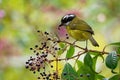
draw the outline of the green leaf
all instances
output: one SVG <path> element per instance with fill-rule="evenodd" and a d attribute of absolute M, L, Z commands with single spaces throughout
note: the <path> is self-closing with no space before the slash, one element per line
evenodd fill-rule
<path fill-rule="evenodd" d="M 118 62 L 118 57 L 116 52 L 114 51 L 111 52 L 111 54 L 110 52 L 106 58 L 105 62 L 107 67 L 111 69 L 113 73 L 113 68 L 114 70 L 117 66 Z"/>
<path fill-rule="evenodd" d="M 108 79 L 111 80 L 120 80 L 120 74 L 116 74 L 118 75 L 115 75 Z"/>
<path fill-rule="evenodd" d="M 98 57 L 99 57 L 99 54 L 94 57 L 93 58 L 93 68 L 95 71 L 96 66 L 96 62 Z"/>
<path fill-rule="evenodd" d="M 120 42 L 114 42 L 116 43 L 111 43 L 108 45 L 113 45 L 120 46 Z"/>
<path fill-rule="evenodd" d="M 89 54 L 96 56 L 98 56 L 102 58 L 104 63 L 104 59 L 103 55 L 98 52 L 89 52 Z"/>
<path fill-rule="evenodd" d="M 89 53 L 87 53 L 84 58 L 84 64 L 90 67 L 91 68 L 92 68 L 93 62 L 92 58 Z"/>
<path fill-rule="evenodd" d="M 95 78 L 95 74 L 91 69 L 89 66 L 83 64 L 78 70 L 77 72 L 79 76 L 79 80 L 97 80 Z M 87 76 L 88 74 L 89 76 L 90 77 Z M 81 76 L 82 74 L 82 78 Z"/>
<path fill-rule="evenodd" d="M 104 80 L 106 78 L 104 76 L 97 74 L 96 77 L 97 80 Z"/>
<path fill-rule="evenodd" d="M 58 51 L 58 55 L 61 55 L 64 51 L 62 49 Z"/>
<path fill-rule="evenodd" d="M 66 58 L 68 58 L 72 57 L 75 51 L 75 50 L 74 46 L 70 45 L 69 49 L 67 51 Z"/>
<path fill-rule="evenodd" d="M 79 60 L 77 60 L 77 63 L 78 69 L 84 64 Z"/>
<path fill-rule="evenodd" d="M 98 56 L 101 57 L 104 63 L 104 56 L 101 54 Z"/>
<path fill-rule="evenodd" d="M 119 55 L 120 53 L 120 47 L 118 47 L 116 51 Z"/>
<path fill-rule="evenodd" d="M 66 63 L 61 75 L 62 80 L 76 80 L 78 77 L 77 73 L 72 67 L 69 63 Z"/>
<path fill-rule="evenodd" d="M 62 48 L 66 47 L 65 46 L 65 44 L 61 42 L 60 41 L 59 46 Z"/>
<path fill-rule="evenodd" d="M 61 42 L 60 41 L 59 45 L 61 49 L 58 51 L 58 55 L 62 55 L 60 54 L 64 53 L 65 44 Z"/>
<path fill-rule="evenodd" d="M 89 67 L 90 67 L 90 68 L 94 73 L 98 73 L 95 71 L 95 66 L 97 58 L 96 59 L 92 59 L 91 55 L 90 55 L 88 52 L 84 58 L 84 64 Z"/>

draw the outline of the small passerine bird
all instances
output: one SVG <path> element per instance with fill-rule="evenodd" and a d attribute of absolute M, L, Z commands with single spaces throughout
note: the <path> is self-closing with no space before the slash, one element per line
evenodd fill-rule
<path fill-rule="evenodd" d="M 59 27 L 64 26 L 65 26 L 69 35 L 77 41 L 86 41 L 86 49 L 87 47 L 87 41 L 90 40 L 90 41 L 92 44 L 92 45 L 96 47 L 97 45 L 99 48 L 99 45 L 95 39 L 94 39 L 92 35 L 94 35 L 94 31 L 92 29 L 86 22 L 82 20 L 77 16 L 74 14 L 68 14 L 64 16 L 63 16 L 61 20 L 61 25 L 60 23 Z"/>

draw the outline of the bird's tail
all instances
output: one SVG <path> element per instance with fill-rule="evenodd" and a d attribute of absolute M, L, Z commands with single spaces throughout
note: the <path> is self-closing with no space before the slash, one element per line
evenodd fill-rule
<path fill-rule="evenodd" d="M 92 45 L 96 47 L 96 46 L 99 47 L 99 45 L 95 39 L 91 36 L 91 38 L 89 39 L 92 44 Z"/>

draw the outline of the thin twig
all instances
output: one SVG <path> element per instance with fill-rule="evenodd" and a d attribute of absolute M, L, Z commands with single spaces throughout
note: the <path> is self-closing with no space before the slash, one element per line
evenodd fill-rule
<path fill-rule="evenodd" d="M 79 46 L 66 41 L 61 41 L 60 39 L 60 42 L 66 43 L 70 45 L 74 45 L 73 46 L 83 50 L 87 50 L 86 49 Z M 102 51 L 94 50 L 90 50 L 92 49 L 88 50 L 87 52 L 91 52 L 102 53 L 102 55 L 107 54 L 109 54 L 109 52 Z M 119 56 L 120 56 L 120 54 L 116 54 Z"/>

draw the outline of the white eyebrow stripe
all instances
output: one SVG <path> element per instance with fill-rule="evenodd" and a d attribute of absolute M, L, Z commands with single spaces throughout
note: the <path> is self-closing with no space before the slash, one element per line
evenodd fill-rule
<path fill-rule="evenodd" d="M 70 14 L 66 15 L 61 19 L 65 20 L 63 19 L 68 19 L 70 17 L 74 17 L 76 15 Z"/>
<path fill-rule="evenodd" d="M 62 18 L 64 19 L 69 17 L 70 16 L 66 15 Z"/>
<path fill-rule="evenodd" d="M 71 14 L 70 16 L 73 17 L 75 16 Z"/>

